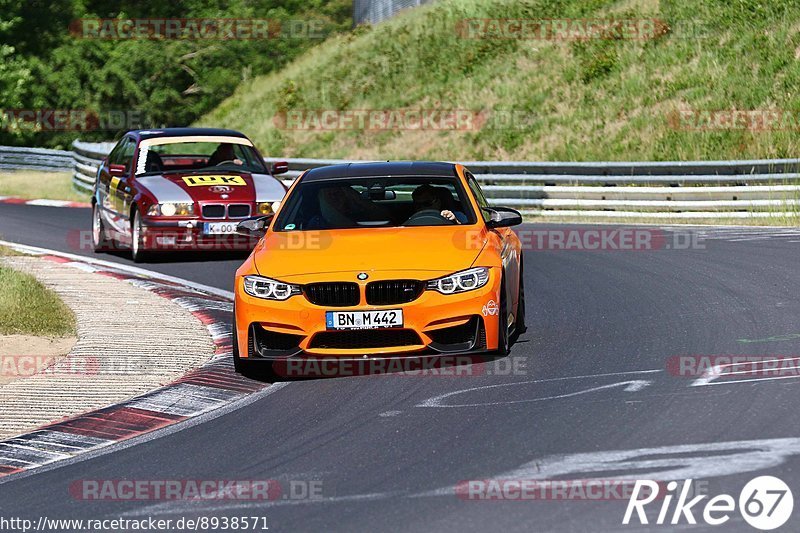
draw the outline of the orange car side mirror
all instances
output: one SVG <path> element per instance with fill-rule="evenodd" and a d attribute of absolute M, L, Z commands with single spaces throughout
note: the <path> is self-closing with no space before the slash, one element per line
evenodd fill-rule
<path fill-rule="evenodd" d="M 500 207 L 490 208 L 490 217 L 486 223 L 487 227 L 492 228 L 509 227 L 521 224 L 523 221 L 521 213 L 511 208 Z"/>
<path fill-rule="evenodd" d="M 266 233 L 267 228 L 273 216 L 272 214 L 268 216 L 262 216 L 248 219 L 241 222 L 237 225 L 236 232 L 240 234 L 259 238 L 263 237 Z"/>

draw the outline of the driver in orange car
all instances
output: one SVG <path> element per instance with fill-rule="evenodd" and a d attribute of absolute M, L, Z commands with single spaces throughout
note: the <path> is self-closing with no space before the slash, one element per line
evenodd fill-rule
<path fill-rule="evenodd" d="M 414 209 L 415 214 L 427 210 L 438 211 L 441 216 L 451 222 L 458 224 L 462 224 L 462 216 L 465 221 L 467 217 L 461 213 L 461 218 L 455 213 L 444 203 L 445 195 L 450 196 L 448 189 L 435 187 L 431 185 L 425 184 L 416 188 L 412 194 Z"/>

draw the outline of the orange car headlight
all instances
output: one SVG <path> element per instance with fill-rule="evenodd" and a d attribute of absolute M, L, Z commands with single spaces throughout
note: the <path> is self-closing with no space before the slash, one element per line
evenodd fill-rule
<path fill-rule="evenodd" d="M 428 281 L 426 288 L 429 290 L 434 290 L 444 294 L 451 294 L 465 292 L 478 289 L 486 285 L 489 279 L 489 269 L 485 267 L 479 267 L 462 271 L 440 278 Z"/>
<path fill-rule="evenodd" d="M 247 294 L 259 298 L 282 301 L 287 299 L 294 295 L 301 294 L 302 290 L 300 286 L 282 282 L 268 278 L 257 276 L 245 276 L 244 281 L 244 289 Z"/>

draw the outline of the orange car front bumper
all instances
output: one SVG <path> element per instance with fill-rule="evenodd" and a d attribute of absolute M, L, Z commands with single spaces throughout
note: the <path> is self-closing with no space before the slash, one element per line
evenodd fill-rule
<path fill-rule="evenodd" d="M 243 289 L 244 279 L 242 271 L 237 275 L 235 293 L 235 324 L 239 355 L 244 360 L 275 360 L 302 356 L 324 357 L 359 358 L 366 356 L 395 356 L 409 354 L 445 354 L 492 351 L 498 348 L 499 308 L 501 280 L 500 269 L 491 268 L 488 283 L 479 289 L 462 293 L 446 295 L 432 290 L 425 290 L 412 302 L 390 305 L 368 305 L 365 294 L 367 282 L 411 278 L 407 273 L 372 273 L 369 281 L 358 281 L 360 300 L 359 305 L 348 307 L 332 307 L 311 303 L 304 292 L 281 302 L 249 296 Z M 381 310 L 403 310 L 403 327 L 360 330 L 329 330 L 326 323 L 326 311 L 377 311 Z M 334 274 L 314 275 L 314 282 L 356 280 L 356 272 L 339 272 Z M 424 273 L 415 272 L 413 278 L 425 280 Z"/>

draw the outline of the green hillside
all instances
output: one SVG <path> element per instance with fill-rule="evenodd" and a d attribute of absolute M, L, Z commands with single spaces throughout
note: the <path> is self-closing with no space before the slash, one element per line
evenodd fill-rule
<path fill-rule="evenodd" d="M 647 160 L 797 157 L 800 105 L 800 4 L 755 0 L 621 0 L 441 0 L 431 5 L 407 12 L 386 23 L 328 39 L 278 71 L 240 83 L 235 93 L 197 123 L 237 128 L 247 132 L 268 155 L 302 157 L 565 160 Z M 465 131 L 437 130 L 335 128 L 321 131 L 285 127 L 285 113 L 330 110 L 395 110 L 399 109 L 467 110 L 481 113 L 480 126 Z M 486 18 L 501 19 L 609 19 L 657 22 L 647 38 L 628 39 L 617 30 L 592 39 L 535 39 L 463 38 L 464 19 Z M 706 112 L 727 110 L 780 111 L 780 120 L 767 126 L 750 124 L 705 128 L 709 124 Z"/>

